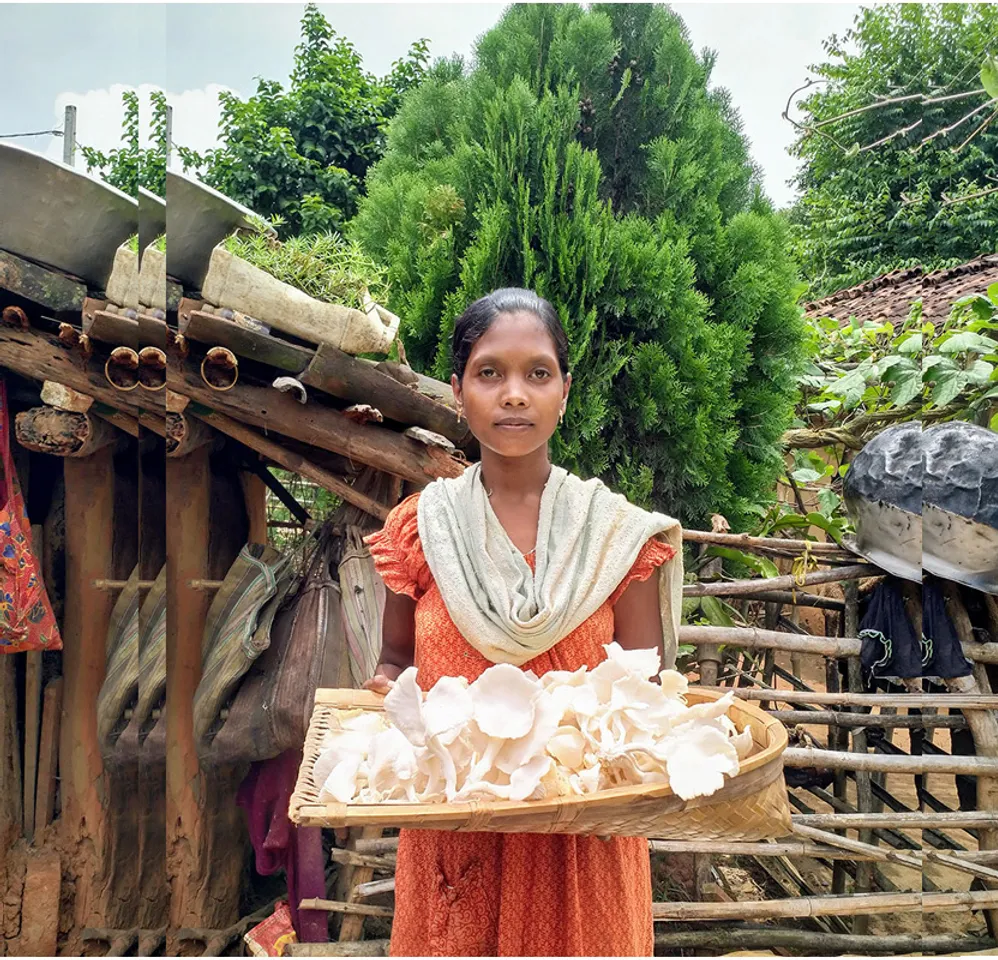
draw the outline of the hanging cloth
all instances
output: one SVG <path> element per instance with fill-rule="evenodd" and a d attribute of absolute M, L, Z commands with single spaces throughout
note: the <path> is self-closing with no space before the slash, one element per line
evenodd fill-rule
<path fill-rule="evenodd" d="M 62 650 L 61 636 L 44 583 L 38 559 L 32 554 L 29 522 L 23 497 L 18 483 L 10 448 L 12 421 L 8 404 L 5 380 L 0 379 L 0 459 L 2 463 L 2 476 L 0 480 L 0 654 L 42 650 Z"/>
<path fill-rule="evenodd" d="M 946 609 L 943 591 L 944 582 L 926 573 L 923 582 L 922 668 L 922 676 L 931 678 L 950 679 L 969 675 L 973 673 L 972 665 L 964 656 L 960 642 Z"/>
<path fill-rule="evenodd" d="M 900 583 L 896 577 L 890 575 L 874 589 L 860 625 L 859 638 L 861 642 L 861 661 L 864 671 L 876 678 L 913 678 L 921 676 L 921 655 L 918 640 L 906 612 Z"/>

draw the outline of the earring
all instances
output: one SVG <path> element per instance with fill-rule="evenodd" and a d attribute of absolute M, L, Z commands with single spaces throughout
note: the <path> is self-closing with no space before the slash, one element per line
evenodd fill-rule
<path fill-rule="evenodd" d="M 459 423 L 463 422 L 464 418 L 463 411 L 463 406 L 458 404 L 457 411 L 457 418 Z"/>
<path fill-rule="evenodd" d="M 562 409 L 559 418 L 559 425 L 563 424 L 564 419 L 565 411 L 566 410 Z"/>

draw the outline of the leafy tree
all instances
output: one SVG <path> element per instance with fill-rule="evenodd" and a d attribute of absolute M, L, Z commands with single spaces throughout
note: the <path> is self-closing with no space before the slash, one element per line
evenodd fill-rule
<path fill-rule="evenodd" d="M 278 215 L 285 221 L 283 235 L 310 234 L 337 230 L 354 214 L 366 171 L 383 152 L 385 124 L 398 109 L 403 93 L 419 85 L 428 59 L 427 41 L 416 41 L 387 77 L 380 80 L 364 70 L 361 58 L 351 43 L 336 34 L 313 3 L 306 7 L 301 26 L 302 41 L 295 51 L 294 66 L 287 91 L 278 81 L 259 79 L 256 93 L 245 100 L 225 91 L 220 95 L 223 146 L 200 155 L 184 146 L 177 149 L 185 170 L 194 170 L 210 185 L 266 217 Z"/>
<path fill-rule="evenodd" d="M 830 59 L 814 68 L 819 84 L 801 104 L 806 112 L 794 152 L 805 161 L 796 181 L 803 194 L 792 215 L 799 234 L 803 265 L 816 297 L 901 266 L 949 266 L 995 250 L 998 233 L 998 123 L 994 122 L 998 104 L 998 34 L 998 5 L 942 4 L 886 4 L 863 10 L 844 38 L 833 36 L 824 44 Z"/>
<path fill-rule="evenodd" d="M 385 157 L 372 169 L 352 232 L 371 254 L 388 265 L 392 309 L 401 316 L 409 362 L 439 377 L 450 377 L 450 339 L 455 319 L 470 301 L 501 285 L 531 286 L 554 303 L 569 334 L 574 384 L 565 424 L 553 443 L 556 460 L 584 475 L 600 475 L 638 502 L 657 505 L 698 523 L 716 509 L 736 521 L 770 494 L 781 468 L 778 441 L 791 416 L 803 330 L 795 299 L 795 272 L 785 252 L 787 230 L 762 193 L 726 91 L 708 89 L 713 56 L 693 54 L 682 21 L 662 5 L 537 5 L 516 5 L 479 41 L 472 71 L 458 59 L 437 62 L 391 123 Z"/>
<path fill-rule="evenodd" d="M 96 173 L 113 186 L 131 196 L 136 197 L 140 185 L 161 197 L 165 196 L 167 105 L 165 93 L 154 90 L 150 95 L 149 102 L 152 133 L 152 147 L 140 146 L 140 98 L 136 91 L 125 91 L 122 96 L 123 114 L 121 146 L 112 149 L 106 154 L 95 148 L 81 145 L 81 150 L 89 173 Z"/>

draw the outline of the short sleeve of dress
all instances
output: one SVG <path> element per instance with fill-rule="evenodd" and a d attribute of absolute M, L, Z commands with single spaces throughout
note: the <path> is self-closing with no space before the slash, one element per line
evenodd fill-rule
<path fill-rule="evenodd" d="M 417 506 L 419 497 L 418 493 L 405 499 L 390 512 L 381 530 L 365 538 L 373 559 L 375 567 L 388 589 L 394 593 L 408 595 L 417 601 L 428 587 L 429 571 L 422 549 L 418 531 Z"/>
<path fill-rule="evenodd" d="M 609 602 L 611 606 L 615 604 L 626 589 L 634 581 L 643 581 L 649 579 L 654 572 L 661 566 L 672 559 L 675 554 L 675 549 L 656 537 L 652 537 L 643 546 L 633 566 L 610 597 Z"/>

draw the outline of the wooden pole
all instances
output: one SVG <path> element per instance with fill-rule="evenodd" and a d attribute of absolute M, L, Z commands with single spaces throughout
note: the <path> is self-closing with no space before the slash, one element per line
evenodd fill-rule
<path fill-rule="evenodd" d="M 938 728 L 963 729 L 968 724 L 962 715 L 888 714 L 849 714 L 839 711 L 771 710 L 770 714 L 788 726 L 805 725 L 835 725 L 849 728 L 857 727 L 904 728 Z"/>
<path fill-rule="evenodd" d="M 883 576 L 883 572 L 878 568 L 869 564 L 856 564 L 830 570 L 809 573 L 799 581 L 792 575 L 767 578 L 754 578 L 746 580 L 709 583 L 690 584 L 683 587 L 683 597 L 724 596 L 750 597 L 760 590 L 786 590 L 809 585 L 846 581 L 856 579 Z"/>
<path fill-rule="evenodd" d="M 903 854 L 889 850 L 885 850 L 867 842 L 853 840 L 830 832 L 816 829 L 799 824 L 794 824 L 794 833 L 808 839 L 855 853 L 864 854 L 864 862 L 869 860 L 888 861 L 912 868 L 921 872 L 923 864 L 920 857 Z"/>
<path fill-rule="evenodd" d="M 166 462 L 167 600 L 166 780 L 167 868 L 171 888 L 170 927 L 213 926 L 202 922 L 204 910 L 204 881 L 198 854 L 204 825 L 200 822 L 199 769 L 194 740 L 192 702 L 201 673 L 201 639 L 212 595 L 190 588 L 189 581 L 208 577 L 209 519 L 211 492 L 211 476 L 208 450 L 203 446 L 184 458 Z"/>
<path fill-rule="evenodd" d="M 776 700 L 781 702 L 838 706 L 853 706 L 880 707 L 889 706 L 922 709 L 928 707 L 938 707 L 968 711 L 998 709 L 998 695 L 960 694 L 956 693 L 936 694 L 862 694 L 775 690 L 755 690 L 748 688 L 738 688 L 737 695 L 742 700 Z M 712 691 L 723 694 L 730 691 L 726 688 L 706 688 Z"/>
<path fill-rule="evenodd" d="M 887 813 L 851 813 L 795 814 L 791 817 L 795 825 L 826 829 L 863 829 L 882 828 L 924 830 L 935 828 L 942 829 L 976 829 L 991 822 L 993 818 L 989 812 L 973 811 L 945 813 L 914 812 Z"/>
<path fill-rule="evenodd" d="M 789 748 L 784 753 L 784 764 L 789 767 L 805 768 L 809 767 L 858 771 L 916 774 L 958 774 L 982 777 L 998 777 L 998 758 L 986 757 L 946 756 L 925 755 L 917 756 L 895 756 L 872 754 L 859 754 L 810 748 Z"/>
<path fill-rule="evenodd" d="M 114 546 L 115 474 L 112 449 L 107 446 L 90 457 L 64 460 L 65 494 L 65 606 L 62 661 L 64 718 L 59 755 L 62 835 L 75 847 L 79 861 L 74 900 L 75 927 L 104 926 L 104 913 L 112 851 L 107 848 L 110 838 L 102 787 L 105 775 L 98 736 L 96 706 L 104 676 L 106 636 L 114 598 L 109 592 L 94 589 L 93 582 L 110 572 Z"/>
<path fill-rule="evenodd" d="M 740 534 L 684 529 L 683 534 L 684 541 L 733 547 L 739 549 L 762 552 L 784 552 L 795 555 L 808 551 L 816 557 L 832 555 L 856 560 L 855 556 L 834 543 L 791 539 L 752 537 L 746 534 Z"/>
<path fill-rule="evenodd" d="M 707 644 L 725 644 L 738 647 L 812 654 L 833 657 L 859 657 L 861 644 L 858 638 L 840 638 L 790 634 L 779 631 L 745 627 L 680 626 L 679 642 L 699 646 Z M 985 643 L 966 643 L 962 645 L 964 655 L 974 663 L 998 664 L 998 642 Z"/>
<path fill-rule="evenodd" d="M 386 519 L 389 512 L 385 506 L 362 493 L 343 481 L 297 454 L 290 453 L 279 445 L 229 417 L 209 410 L 188 408 L 189 412 L 208 425 L 240 442 L 283 467 L 312 481 L 382 521 Z"/>
<path fill-rule="evenodd" d="M 934 913 L 980 910 L 998 905 L 998 890 L 930 893 L 870 893 L 858 895 L 808 897 L 768 901 L 743 901 L 724 903 L 667 902 L 653 903 L 653 917 L 655 921 L 742 920 L 831 916 L 884 915 L 915 912 Z"/>
<path fill-rule="evenodd" d="M 40 741 L 33 835 L 37 838 L 53 819 L 57 777 L 57 770 L 62 704 L 63 681 L 61 677 L 51 681 L 46 685 L 43 695 L 41 733 Z"/>
<path fill-rule="evenodd" d="M 463 473 L 465 466 L 459 459 L 439 448 L 432 448 L 380 426 L 356 424 L 332 408 L 313 402 L 303 406 L 291 396 L 269 388 L 240 383 L 224 393 L 213 391 L 204 384 L 197 373 L 185 367 L 179 373 L 173 368 L 167 373 L 169 388 L 219 413 L 258 428 L 276 432 L 342 455 L 421 485 L 439 477 L 456 477 Z"/>
<path fill-rule="evenodd" d="M 676 956 L 675 951 L 698 948 L 710 950 L 714 955 L 722 951 L 777 950 L 789 956 L 809 955 L 830 956 L 851 955 L 900 955 L 945 954 L 964 957 L 970 951 L 993 948 L 996 942 L 988 938 L 947 935 L 926 936 L 920 935 L 871 935 L 859 937 L 849 934 L 831 934 L 768 926 L 727 925 L 708 929 L 655 932 L 656 954 L 662 956 Z"/>
<path fill-rule="evenodd" d="M 86 413 L 74 413 L 42 405 L 16 414 L 15 429 L 18 442 L 26 449 L 55 456 L 78 457 L 90 455 L 103 447 L 117 442 L 120 434 L 112 425 L 101 419 Z"/>

